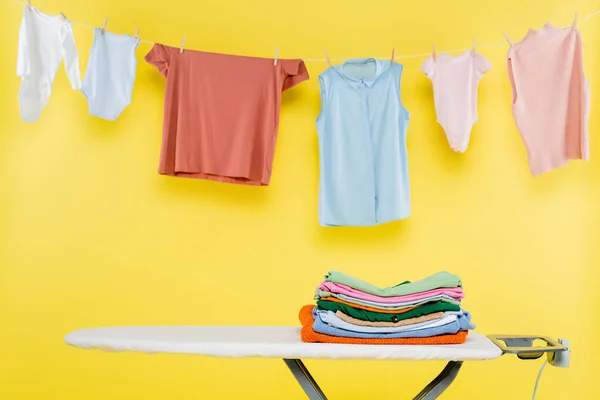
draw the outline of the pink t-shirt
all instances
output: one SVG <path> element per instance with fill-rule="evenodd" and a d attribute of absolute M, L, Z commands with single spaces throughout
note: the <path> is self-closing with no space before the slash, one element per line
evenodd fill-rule
<path fill-rule="evenodd" d="M 589 105 L 589 85 L 583 71 L 582 41 L 578 29 L 559 29 L 548 23 L 539 30 L 530 29 L 524 39 L 510 47 L 507 62 L 509 76 L 513 91 L 513 111 L 516 123 L 526 147 L 531 173 L 536 176 L 564 165 L 571 159 L 589 160 L 588 127 Z"/>
<path fill-rule="evenodd" d="M 409 302 L 423 300 L 436 296 L 444 295 L 455 299 L 460 300 L 464 297 L 464 293 L 462 287 L 452 288 L 439 288 L 417 293 L 410 294 L 399 296 L 380 296 L 358 290 L 346 285 L 340 283 L 324 281 L 320 285 L 318 290 L 324 291 L 332 293 L 343 294 L 358 299 L 382 303 L 390 303 Z"/>
<path fill-rule="evenodd" d="M 144 59 L 155 66 L 166 79 L 162 149 L 160 158 L 159 173 L 165 175 L 205 179 L 241 184 L 267 186 L 270 180 L 279 119 L 281 92 L 309 78 L 304 61 L 280 59 L 275 67 L 273 59 L 238 56 L 186 50 L 181 53 L 179 49 L 156 43 Z"/>

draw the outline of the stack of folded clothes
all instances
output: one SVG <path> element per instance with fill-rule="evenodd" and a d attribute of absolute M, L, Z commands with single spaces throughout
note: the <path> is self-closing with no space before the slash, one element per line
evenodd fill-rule
<path fill-rule="evenodd" d="M 310 342 L 356 344 L 459 344 L 465 342 L 469 329 L 475 328 L 470 321 L 470 314 L 462 309 L 460 302 L 464 295 L 461 280 L 455 275 L 445 272 L 441 272 L 416 282 L 407 281 L 391 287 L 381 288 L 340 272 L 332 271 L 325 278 L 316 291 L 317 306 L 311 305 L 303 307 L 300 312 L 300 320 L 303 326 L 302 333 L 302 341 Z"/>

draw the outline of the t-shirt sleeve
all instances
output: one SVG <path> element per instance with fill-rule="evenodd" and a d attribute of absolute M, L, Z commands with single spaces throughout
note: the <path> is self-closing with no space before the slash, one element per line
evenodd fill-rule
<path fill-rule="evenodd" d="M 163 45 L 156 43 L 145 57 L 145 61 L 152 65 L 156 67 L 162 75 L 166 78 L 167 76 L 170 59 L 170 55 L 167 49 Z"/>
<path fill-rule="evenodd" d="M 485 73 L 491 69 L 491 65 L 487 59 L 483 56 L 480 54 L 478 52 L 475 58 L 475 65 L 477 73 L 481 76 Z"/>
<path fill-rule="evenodd" d="M 22 19 L 19 34 L 18 48 L 17 67 L 17 76 L 24 77 L 29 74 L 30 70 L 30 66 L 29 47 L 27 39 L 27 34 L 25 26 L 25 14 Z M 25 13 L 26 8 L 24 8 Z"/>
<path fill-rule="evenodd" d="M 424 73 L 429 77 L 433 74 L 435 67 L 435 62 L 434 62 L 432 57 L 428 57 L 422 65 L 420 69 Z"/>
<path fill-rule="evenodd" d="M 64 66 L 70 81 L 73 89 L 77 90 L 81 88 L 81 81 L 79 64 L 78 55 L 71 23 L 67 21 L 65 21 L 62 26 L 61 35 L 61 44 L 64 61 Z"/>
<path fill-rule="evenodd" d="M 304 81 L 309 79 L 309 75 L 305 65 L 304 61 L 300 60 L 283 60 L 283 65 L 284 81 L 282 90 L 286 90 Z"/>

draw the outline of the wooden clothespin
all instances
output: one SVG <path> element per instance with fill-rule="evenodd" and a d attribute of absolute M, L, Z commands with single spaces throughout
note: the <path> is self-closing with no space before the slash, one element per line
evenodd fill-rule
<path fill-rule="evenodd" d="M 324 52 L 326 61 L 329 66 L 332 67 L 332 65 L 330 59 L 330 58 L 327 51 Z"/>
<path fill-rule="evenodd" d="M 435 44 L 433 44 L 432 47 L 432 53 L 433 61 L 436 62 L 437 62 L 437 57 Z"/>
<path fill-rule="evenodd" d="M 135 34 L 133 38 L 133 41 L 136 42 L 139 38 L 139 27 L 136 27 Z"/>
<path fill-rule="evenodd" d="M 184 49 L 186 38 L 186 36 L 183 36 L 180 49 L 180 54 L 182 54 Z"/>
<path fill-rule="evenodd" d="M 106 17 L 105 17 L 103 26 L 101 30 L 101 33 L 103 36 L 106 30 L 108 18 Z"/>
<path fill-rule="evenodd" d="M 475 56 L 476 54 L 476 39 L 473 40 L 472 55 Z"/>
<path fill-rule="evenodd" d="M 278 64 L 279 48 L 277 48 L 275 49 L 274 66 L 275 66 L 279 65 Z"/>
<path fill-rule="evenodd" d="M 390 64 L 393 65 L 395 60 L 395 48 L 392 49 L 392 54 Z"/>
<path fill-rule="evenodd" d="M 65 21 L 69 20 L 68 19 L 64 13 L 62 12 L 60 12 L 60 14 L 63 20 Z"/>
<path fill-rule="evenodd" d="M 502 31 L 503 35 L 511 47 L 513 46 L 513 43 L 509 36 L 508 36 L 506 32 L 503 32 Z"/>
<path fill-rule="evenodd" d="M 578 15 L 579 14 L 575 13 L 574 22 L 573 20 L 572 30 L 576 29 L 577 28 L 578 16 Z"/>
<path fill-rule="evenodd" d="M 31 1 L 32 0 L 27 0 L 27 5 L 30 10 L 33 8 Z"/>

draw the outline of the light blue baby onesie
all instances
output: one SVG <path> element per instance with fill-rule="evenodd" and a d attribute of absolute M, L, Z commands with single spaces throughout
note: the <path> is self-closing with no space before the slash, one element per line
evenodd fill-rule
<path fill-rule="evenodd" d="M 131 102 L 133 86 L 135 81 L 137 61 L 135 52 L 139 42 L 139 38 L 134 38 L 129 35 L 119 35 L 106 31 L 102 35 L 102 30 L 97 27 L 94 31 L 94 42 L 91 49 L 85 77 L 82 86 L 82 92 L 87 98 L 90 115 L 114 121 Z"/>
<path fill-rule="evenodd" d="M 408 217 L 410 213 L 409 181 L 406 142 L 406 131 L 409 120 L 409 114 L 400 101 L 400 83 L 403 66 L 395 62 L 375 60 L 371 58 L 350 60 L 341 65 L 328 68 L 319 77 L 321 89 L 321 111 L 317 121 L 317 129 L 319 136 L 320 166 L 319 221 L 323 226 L 370 226 Z"/>

